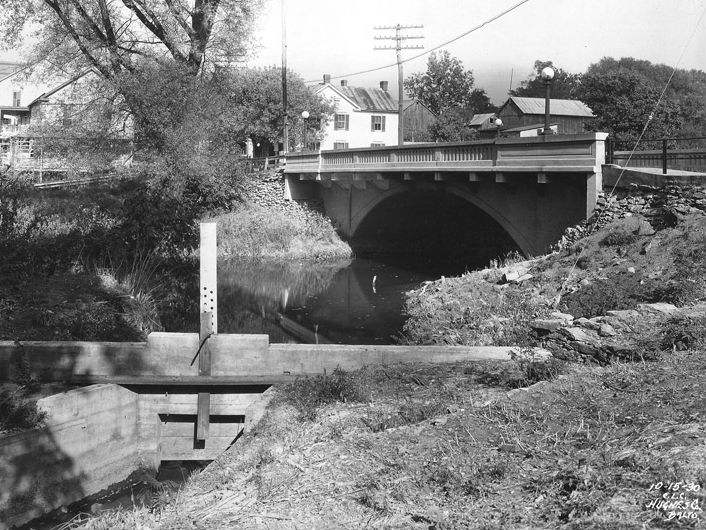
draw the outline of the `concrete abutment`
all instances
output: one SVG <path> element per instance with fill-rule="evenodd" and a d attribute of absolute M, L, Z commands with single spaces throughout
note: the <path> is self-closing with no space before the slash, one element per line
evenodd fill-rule
<path fill-rule="evenodd" d="M 311 180 L 304 180 L 298 175 L 286 175 L 287 196 L 293 200 L 321 199 L 325 210 L 342 236 L 347 239 L 355 237 L 367 217 L 377 208 L 392 200 L 404 200 L 412 194 L 449 194 L 458 197 L 486 214 L 511 237 L 521 251 L 527 255 L 537 255 L 543 253 L 560 238 L 565 228 L 588 218 L 593 213 L 601 184 L 601 174 L 552 173 L 548 178 L 537 173 L 505 173 L 501 182 L 497 182 L 494 174 L 481 175 L 470 181 L 467 173 L 449 173 L 438 179 L 431 173 L 420 173 L 406 179 L 400 174 L 363 175 L 349 174 L 322 175 Z"/>

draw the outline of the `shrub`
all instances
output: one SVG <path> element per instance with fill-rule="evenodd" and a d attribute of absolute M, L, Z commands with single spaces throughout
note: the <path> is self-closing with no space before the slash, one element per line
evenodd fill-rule
<path fill-rule="evenodd" d="M 178 166 L 174 160 L 158 157 L 154 162 L 143 168 L 139 177 L 142 183 L 126 198 L 122 221 L 117 230 L 116 237 L 131 254 L 146 248 L 164 258 L 182 257 L 198 246 L 198 220 L 207 215 L 229 210 L 241 195 L 240 182 L 241 170 L 233 167 L 231 175 L 227 168 L 217 168 L 210 164 L 193 167 Z"/>

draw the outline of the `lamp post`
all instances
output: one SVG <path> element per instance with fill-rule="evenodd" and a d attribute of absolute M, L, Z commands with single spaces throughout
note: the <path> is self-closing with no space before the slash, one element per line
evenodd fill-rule
<path fill-rule="evenodd" d="M 308 119 L 310 114 L 307 110 L 303 110 L 301 114 L 304 121 L 303 124 L 303 144 L 302 151 L 307 150 L 308 136 Z"/>
<path fill-rule="evenodd" d="M 500 118 L 496 118 L 494 124 L 495 122 L 496 128 L 496 138 L 499 138 L 500 134 L 500 130 L 503 124 L 503 122 Z"/>
<path fill-rule="evenodd" d="M 543 135 L 551 135 L 553 132 L 550 127 L 550 110 L 551 88 L 551 84 L 555 74 L 554 69 L 549 66 L 546 67 L 541 70 L 541 77 L 544 81 L 545 85 L 545 121 Z"/>

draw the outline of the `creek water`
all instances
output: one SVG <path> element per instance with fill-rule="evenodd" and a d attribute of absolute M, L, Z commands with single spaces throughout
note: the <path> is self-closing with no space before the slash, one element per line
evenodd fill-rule
<path fill-rule="evenodd" d="M 406 292 L 440 276 L 461 273 L 465 269 L 446 263 L 442 264 L 407 257 L 379 259 L 364 258 L 346 259 L 332 262 L 224 260 L 218 263 L 218 333 L 268 333 L 271 343 L 294 342 L 358 344 L 393 344 L 400 335 L 405 321 L 404 300 Z M 193 462 L 163 464 L 156 479 L 145 481 L 137 479 L 129 484 L 118 484 L 109 490 L 32 522 L 24 527 L 45 530 L 52 529 L 84 512 L 95 512 L 107 509 L 126 508 L 156 502 L 164 496 L 161 492 L 172 490 L 182 482 L 188 471 L 201 467 Z M 175 290 L 174 303 L 161 317 L 167 331 L 198 331 L 198 270 L 187 270 L 178 281 L 184 288 Z"/>
<path fill-rule="evenodd" d="M 430 266 L 418 263 L 409 266 L 409 260 L 403 264 L 361 258 L 334 262 L 318 263 L 299 261 L 281 263 L 235 260 L 219 263 L 218 298 L 218 324 L 220 333 L 268 333 L 272 343 L 289 342 L 359 344 L 393 344 L 402 330 L 405 319 L 404 308 L 405 292 L 418 287 L 424 282 L 441 276 Z"/>

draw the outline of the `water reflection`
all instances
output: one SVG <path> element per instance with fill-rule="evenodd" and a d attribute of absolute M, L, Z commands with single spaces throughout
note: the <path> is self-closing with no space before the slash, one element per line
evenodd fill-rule
<path fill-rule="evenodd" d="M 292 262 L 280 263 L 255 262 L 239 260 L 219 263 L 219 331 L 223 333 L 266 333 L 270 335 L 270 342 L 305 342 L 361 344 L 389 344 L 400 331 L 405 319 L 402 313 L 404 292 L 418 286 L 422 281 L 431 279 L 432 275 L 409 270 L 368 259 L 357 259 L 331 263 Z"/>

